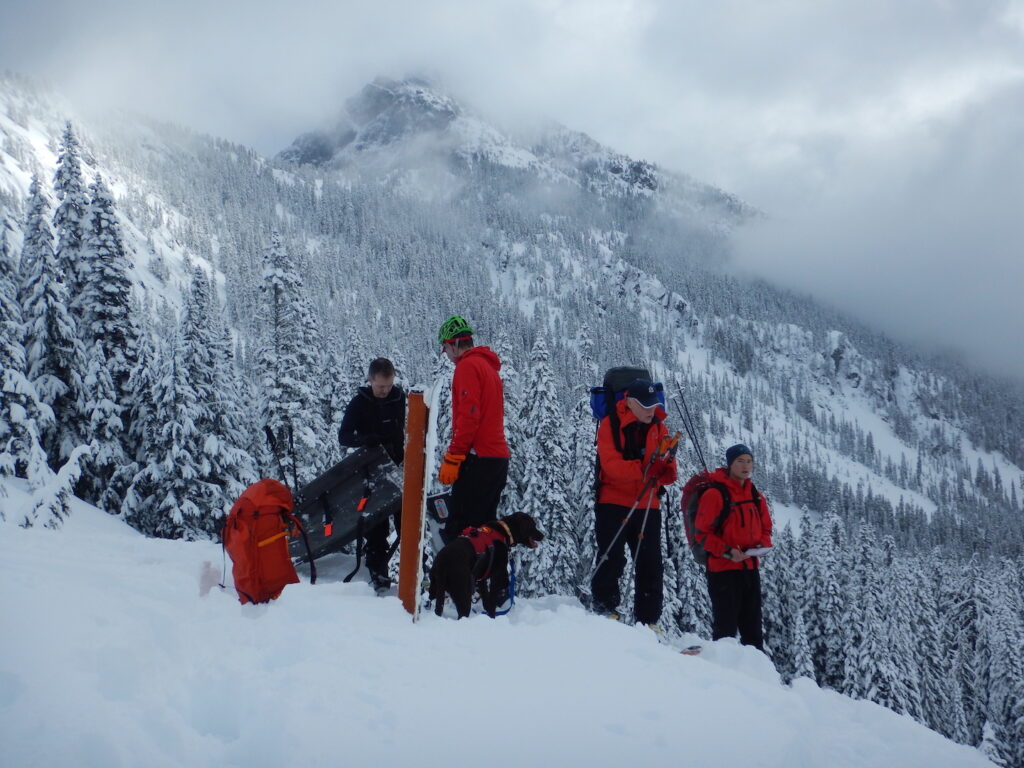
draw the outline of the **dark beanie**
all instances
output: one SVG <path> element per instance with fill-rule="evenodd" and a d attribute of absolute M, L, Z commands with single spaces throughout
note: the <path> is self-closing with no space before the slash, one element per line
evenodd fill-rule
<path fill-rule="evenodd" d="M 727 449 L 725 456 L 726 458 L 726 468 L 730 467 L 733 462 L 740 456 L 745 454 L 749 455 L 753 458 L 752 452 L 745 444 L 736 444 Z"/>

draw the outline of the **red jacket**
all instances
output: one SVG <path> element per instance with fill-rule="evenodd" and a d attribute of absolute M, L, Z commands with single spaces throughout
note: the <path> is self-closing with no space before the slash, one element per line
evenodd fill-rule
<path fill-rule="evenodd" d="M 642 492 L 646 480 L 644 471 L 651 457 L 656 454 L 659 442 L 667 433 L 661 410 L 656 411 L 655 419 L 647 430 L 641 457 L 640 446 L 632 445 L 638 432 L 643 426 L 628 408 L 624 398 L 616 403 L 623 452 L 618 451 L 613 440 L 611 417 L 602 419 L 598 429 L 597 448 L 600 467 L 598 497 L 598 503 L 631 507 Z M 660 485 L 670 485 L 676 481 L 676 460 L 672 458 L 670 474 L 661 480 Z M 656 487 L 651 497 L 650 509 L 660 509 L 660 499 Z M 639 508 L 647 507 L 647 498 L 640 500 Z"/>
<path fill-rule="evenodd" d="M 760 504 L 755 503 L 752 492 L 752 482 L 746 481 L 743 486 L 729 476 L 727 468 L 720 468 L 711 474 L 711 480 L 724 485 L 728 490 L 734 506 L 723 524 L 721 532 L 716 534 L 713 529 L 715 522 L 723 508 L 722 494 L 716 488 L 708 488 L 700 498 L 695 520 L 695 537 L 708 553 L 707 568 L 712 572 L 755 569 L 759 567 L 759 558 L 753 557 L 737 563 L 723 557 L 726 550 L 731 547 L 743 550 L 761 546 L 771 546 L 772 524 L 767 502 L 759 492 Z"/>
<path fill-rule="evenodd" d="M 511 455 L 505 439 L 503 386 L 498 373 L 502 364 L 496 354 L 486 346 L 471 348 L 460 355 L 456 362 L 452 385 L 453 433 L 447 452 L 457 455 L 468 455 L 471 451 L 482 457 L 507 458 Z"/>

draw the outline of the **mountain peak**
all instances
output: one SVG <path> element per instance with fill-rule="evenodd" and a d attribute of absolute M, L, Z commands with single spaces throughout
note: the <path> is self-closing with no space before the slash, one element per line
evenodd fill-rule
<path fill-rule="evenodd" d="M 345 102 L 343 113 L 334 128 L 303 133 L 277 157 L 287 162 L 315 165 L 346 164 L 344 154 L 365 152 L 377 147 L 387 147 L 418 134 L 439 134 L 464 112 L 455 100 L 439 91 L 435 86 L 423 78 L 411 77 L 400 80 L 378 77 Z"/>
<path fill-rule="evenodd" d="M 359 94 L 348 99 L 345 104 L 347 115 L 356 126 L 365 129 L 376 124 L 386 124 L 392 127 L 404 126 L 414 129 L 443 129 L 463 111 L 451 97 L 443 94 L 426 79 L 413 77 L 400 80 L 379 77 L 362 88 Z"/>
<path fill-rule="evenodd" d="M 342 117 L 334 128 L 300 135 L 277 159 L 290 163 L 365 171 L 394 179 L 393 173 L 429 166 L 442 169 L 463 181 L 482 166 L 526 171 L 539 182 L 580 189 L 603 198 L 643 197 L 652 199 L 685 217 L 696 211 L 717 221 L 713 228 L 727 230 L 752 213 L 744 204 L 724 192 L 606 147 L 585 133 L 548 121 L 529 139 L 509 133 L 462 104 L 433 81 L 417 76 L 398 80 L 379 76 L 346 101 Z M 438 176 L 432 173 L 430 195 L 437 192 Z"/>

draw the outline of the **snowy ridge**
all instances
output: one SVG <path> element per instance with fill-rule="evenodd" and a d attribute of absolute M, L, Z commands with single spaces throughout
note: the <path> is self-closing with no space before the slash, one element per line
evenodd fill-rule
<path fill-rule="evenodd" d="M 978 751 L 949 742 L 905 717 L 822 690 L 806 679 L 784 687 L 763 655 L 723 641 L 693 659 L 657 643 L 653 634 L 586 614 L 562 598 L 522 600 L 506 619 L 473 618 L 458 622 L 427 614 L 414 626 L 396 598 L 376 598 L 366 582 L 289 585 L 280 600 L 268 606 L 240 606 L 230 591 L 201 594 L 198 577 L 205 561 L 220 563 L 217 545 L 145 539 L 101 511 L 79 504 L 62 532 L 22 529 L 0 523 L 0 612 L 18 618 L 19 632 L 4 632 L 0 644 L 0 737 L 5 764 L 13 766 L 206 766 L 367 764 L 449 766 L 449 749 L 462 749 L 444 716 L 452 696 L 468 695 L 481 706 L 460 707 L 458 733 L 487 734 L 498 723 L 514 724 L 515 738 L 502 738 L 487 749 L 489 765 L 621 765 L 642 755 L 648 765 L 718 765 L 724 748 L 740 763 L 795 768 L 802 766 L 988 766 Z M 487 673 L 480 674 L 481 648 Z"/>
<path fill-rule="evenodd" d="M 547 125 L 532 140 L 515 138 L 474 113 L 436 85 L 415 77 L 399 81 L 379 78 L 346 103 L 345 111 L 335 129 L 304 134 L 277 156 L 281 162 L 331 167 L 356 172 L 406 170 L 430 161 L 443 167 L 450 161 L 471 171 L 483 164 L 528 173 L 551 184 L 564 185 L 601 196 L 656 198 L 660 207 L 685 217 L 698 212 L 715 221 L 714 227 L 727 231 L 757 212 L 730 195 L 681 175 L 669 173 L 646 161 L 634 159 L 603 146 L 585 134 L 557 124 Z M 420 189 L 429 194 L 432 180 Z"/>

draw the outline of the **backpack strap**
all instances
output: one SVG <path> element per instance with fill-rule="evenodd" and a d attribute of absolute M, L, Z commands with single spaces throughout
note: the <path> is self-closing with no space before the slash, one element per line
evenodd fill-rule
<path fill-rule="evenodd" d="M 315 563 L 311 551 L 307 534 L 304 527 L 297 517 L 294 513 L 282 510 L 282 515 L 285 519 L 294 523 L 301 535 L 306 549 L 309 560 L 311 580 L 310 581 L 311 585 L 316 583 L 317 576 Z"/>
<path fill-rule="evenodd" d="M 357 504 L 357 512 L 359 512 L 359 517 L 357 522 L 356 563 L 354 569 L 343 579 L 343 583 L 349 583 L 353 578 L 361 567 L 364 553 L 365 543 L 365 509 L 373 490 L 369 474 L 369 465 L 364 470 L 364 488 L 362 496 Z"/>
<path fill-rule="evenodd" d="M 760 511 L 762 497 L 760 493 L 751 480 L 752 500 Z"/>
<path fill-rule="evenodd" d="M 492 538 L 486 543 L 481 551 L 476 552 L 476 544 L 482 543 L 483 536 L 478 532 L 470 535 L 463 534 L 463 536 L 469 539 L 474 545 L 475 558 L 471 569 L 474 580 L 478 580 L 486 578 L 489 576 L 493 566 L 495 554 L 494 539 Z"/>
<path fill-rule="evenodd" d="M 735 506 L 732 500 L 728 489 L 724 484 L 716 482 L 710 482 L 708 488 L 715 488 L 721 494 L 723 501 L 723 507 L 713 524 L 713 530 L 715 534 L 720 536 L 725 523 L 733 508 Z M 760 509 L 761 499 L 761 495 L 751 480 L 751 485 L 752 497 L 751 501 Z"/>
<path fill-rule="evenodd" d="M 614 391 L 605 393 L 608 401 L 608 417 L 610 421 L 613 443 L 616 450 L 621 454 L 623 449 L 621 434 L 621 426 L 617 410 L 617 400 Z"/>
<path fill-rule="evenodd" d="M 356 564 L 352 571 L 343 578 L 343 583 L 349 583 L 353 578 L 362 566 L 362 562 L 364 549 L 364 517 L 361 513 L 357 521 L 356 561 Z"/>
<path fill-rule="evenodd" d="M 725 523 L 733 508 L 733 503 L 728 489 L 724 484 L 716 482 L 710 482 L 709 487 L 717 490 L 720 494 L 722 498 L 723 504 L 722 508 L 711 527 L 716 536 L 720 536 Z"/>

